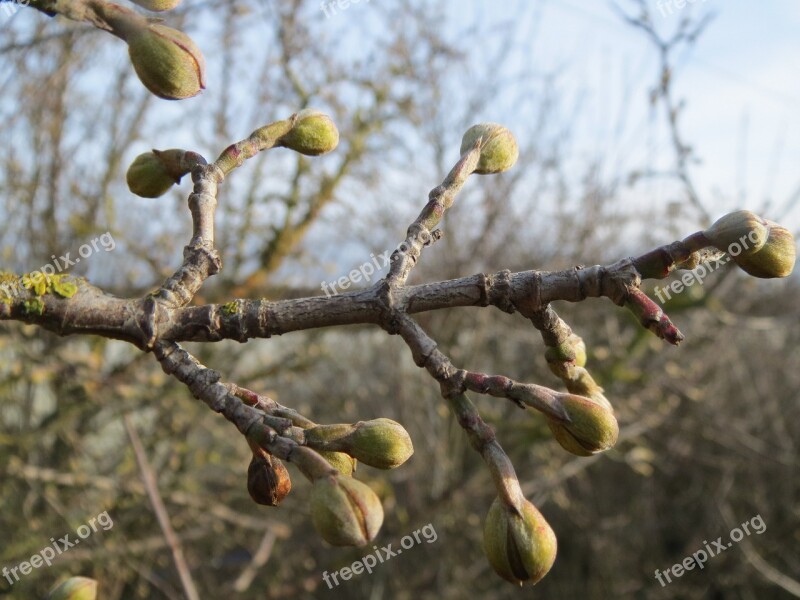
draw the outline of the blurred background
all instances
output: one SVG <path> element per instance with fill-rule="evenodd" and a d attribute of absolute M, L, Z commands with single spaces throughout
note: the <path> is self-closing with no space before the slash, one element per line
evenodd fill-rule
<path fill-rule="evenodd" d="M 148 95 L 131 70 L 124 43 L 89 27 L 50 18 L 30 9 L 0 13 L 0 267 L 20 273 L 34 270 L 108 232 L 115 241 L 69 269 L 118 296 L 142 296 L 173 271 L 190 236 L 189 181 L 156 201 L 135 197 L 126 189 L 124 173 L 135 156 L 150 149 L 187 148 L 211 158 L 253 129 L 309 106 L 330 112 L 341 129 L 338 150 L 314 160 L 281 150 L 264 153 L 233 174 L 221 189 L 217 223 L 224 270 L 206 284 L 196 302 L 319 295 L 321 281 L 332 281 L 396 246 L 434 188 L 457 159 L 462 132 L 478 121 L 500 121 L 514 132 L 522 149 L 516 169 L 500 176 L 472 177 L 442 223 L 445 238 L 426 252 L 411 284 L 500 270 L 555 269 L 612 262 L 701 230 L 726 212 L 746 207 L 800 234 L 800 77 L 800 6 L 795 2 L 600 0 L 425 1 L 185 0 L 165 21 L 191 34 L 208 59 L 208 89 L 196 98 L 173 104 Z M 619 445 L 596 458 L 574 458 L 554 443 L 543 419 L 496 398 L 473 398 L 515 465 L 525 491 L 559 536 L 559 557 L 546 579 L 522 591 L 496 577 L 482 553 L 482 523 L 495 494 L 487 470 L 450 414 L 435 382 L 414 364 L 402 340 L 366 326 L 293 333 L 284 338 L 187 346 L 199 359 L 231 381 L 269 395 L 323 424 L 387 417 L 405 424 L 417 450 L 407 464 L 388 473 L 361 466 L 356 475 L 380 493 L 387 515 L 376 545 L 385 546 L 430 523 L 438 537 L 330 590 L 322 578 L 372 551 L 329 547 L 313 532 L 308 513 L 309 485 L 292 469 L 294 490 L 279 509 L 256 506 L 245 489 L 249 451 L 242 437 L 164 373 L 154 359 L 125 344 L 93 337 L 62 338 L 19 323 L 0 323 L 0 566 L 12 567 L 105 511 L 114 523 L 12 586 L 0 578 L 0 595 L 39 599 L 66 574 L 94 576 L 105 599 L 183 598 L 170 552 L 147 497 L 123 419 L 130 417 L 158 476 L 159 489 L 202 598 L 505 599 L 650 598 L 775 599 L 800 597 L 800 480 L 796 464 L 800 439 L 800 336 L 797 276 L 778 281 L 751 279 L 730 263 L 666 303 L 666 310 L 688 338 L 678 349 L 664 344 L 606 299 L 554 307 L 587 343 L 590 370 L 616 408 L 621 428 Z M 489 309 L 466 308 L 419 315 L 420 322 L 459 367 L 561 388 L 544 361 L 540 336 L 523 318 Z M 653 576 L 759 514 L 766 527 L 664 587 Z"/>

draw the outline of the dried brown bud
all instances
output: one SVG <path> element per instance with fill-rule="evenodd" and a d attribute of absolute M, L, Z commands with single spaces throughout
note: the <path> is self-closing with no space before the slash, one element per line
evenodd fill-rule
<path fill-rule="evenodd" d="M 254 455 L 248 467 L 247 486 L 251 498 L 258 504 L 272 506 L 278 506 L 291 491 L 291 481 L 288 471 L 280 460 L 269 455 Z"/>

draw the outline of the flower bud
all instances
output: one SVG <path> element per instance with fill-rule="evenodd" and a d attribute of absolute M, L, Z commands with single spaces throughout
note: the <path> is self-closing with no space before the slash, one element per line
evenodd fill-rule
<path fill-rule="evenodd" d="M 170 10 L 175 8 L 180 4 L 181 0 L 131 0 L 136 4 L 147 10 L 155 12 L 160 12 Z"/>
<path fill-rule="evenodd" d="M 311 109 L 304 109 L 291 117 L 294 122 L 292 129 L 280 138 L 279 145 L 286 147 L 305 155 L 317 156 L 331 151 L 337 147 L 339 140 L 339 132 L 334 122 L 327 114 Z"/>
<path fill-rule="evenodd" d="M 288 471 L 280 460 L 269 455 L 254 455 L 248 467 L 247 485 L 248 491 L 253 501 L 261 505 L 278 506 L 291 490 L 291 481 Z"/>
<path fill-rule="evenodd" d="M 329 543 L 335 546 L 362 546 L 374 539 L 383 523 L 383 508 L 377 496 L 367 485 L 349 476 L 323 476 L 314 481 L 311 497 L 311 515 L 313 524 L 320 535 Z"/>
<path fill-rule="evenodd" d="M 185 173 L 180 167 L 180 157 L 184 154 L 184 150 L 174 150 L 160 151 L 154 150 L 138 156 L 129 167 L 126 176 L 127 183 L 131 192 L 141 197 L 150 198 L 160 197 L 168 191 L 172 185 L 178 184 Z"/>
<path fill-rule="evenodd" d="M 406 462 L 413 453 L 413 444 L 407 432 L 399 423 L 387 418 L 381 418 L 368 421 L 363 421 L 350 425 L 321 425 L 305 430 L 306 442 L 311 448 L 345 452 L 356 459 L 372 467 L 383 469 L 392 469 Z"/>
<path fill-rule="evenodd" d="M 619 431 L 617 421 L 612 412 L 597 402 L 581 396 L 570 394 L 565 394 L 559 398 L 570 421 L 566 422 L 548 418 L 548 424 L 555 438 L 564 449 L 578 456 L 587 456 L 604 451 L 610 448 L 616 443 Z"/>
<path fill-rule="evenodd" d="M 179 31 L 160 24 L 152 24 L 145 28 L 136 29 L 126 36 L 131 61 L 138 76 L 147 89 L 157 96 L 166 99 L 175 100 L 188 98 L 197 95 L 205 86 L 205 60 L 201 52 L 189 36 Z"/>
<path fill-rule="evenodd" d="M 767 224 L 761 217 L 747 210 L 740 210 L 723 216 L 702 233 L 715 247 L 724 252 L 728 252 L 732 245 L 737 244 L 743 249 L 742 254 L 753 254 L 759 251 L 766 243 L 768 232 Z"/>
<path fill-rule="evenodd" d="M 318 453 L 333 467 L 341 474 L 344 475 L 351 476 L 356 469 L 356 460 L 347 454 L 342 452 L 335 452 L 331 451 L 317 450 Z"/>
<path fill-rule="evenodd" d="M 513 167 L 517 160 L 519 153 L 517 143 L 513 135 L 507 128 L 495 123 L 481 123 L 473 126 L 466 131 L 463 137 L 460 151 L 462 155 L 469 151 L 478 139 L 481 139 L 480 157 L 477 168 L 473 171 L 477 174 L 491 174 L 503 172 Z"/>
<path fill-rule="evenodd" d="M 97 595 L 97 581 L 89 578 L 81 577 L 71 577 L 52 590 L 48 596 L 48 600 L 95 600 Z"/>
<path fill-rule="evenodd" d="M 492 503 L 484 525 L 484 549 L 490 564 L 499 575 L 510 582 L 518 584 L 528 583 L 535 584 L 545 576 L 555 561 L 557 550 L 557 541 L 554 532 L 537 508 L 527 500 L 523 501 L 520 514 L 513 508 L 507 505 L 498 497 Z"/>
<path fill-rule="evenodd" d="M 413 445 L 409 435 L 402 425 L 388 418 L 381 418 L 355 424 L 355 429 L 347 438 L 349 445 L 349 454 L 369 466 L 382 469 L 391 469 L 399 466 L 406 462 L 413 453 Z"/>
<path fill-rule="evenodd" d="M 740 268 L 752 276 L 762 278 L 775 278 L 786 277 L 792 272 L 796 258 L 796 243 L 791 233 L 785 228 L 774 222 L 767 220 L 768 232 L 766 241 L 762 248 L 756 252 L 751 254 L 743 252 L 737 256 L 730 255 Z"/>

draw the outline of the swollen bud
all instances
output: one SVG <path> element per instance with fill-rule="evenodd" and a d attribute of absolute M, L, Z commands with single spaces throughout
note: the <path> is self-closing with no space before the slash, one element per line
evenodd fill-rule
<path fill-rule="evenodd" d="M 51 591 L 48 596 L 48 600 L 95 600 L 97 596 L 97 581 L 89 578 L 81 577 L 72 577 L 62 583 Z"/>
<path fill-rule="evenodd" d="M 735 243 L 742 249 L 742 254 L 753 254 L 759 251 L 767 241 L 768 229 L 766 222 L 759 216 L 747 210 L 740 210 L 723 216 L 702 233 L 715 247 L 724 252 L 728 252 Z"/>
<path fill-rule="evenodd" d="M 535 506 L 527 500 L 522 501 L 521 514 L 503 502 L 500 498 L 496 498 L 489 510 L 484 527 L 484 548 L 490 564 L 499 575 L 508 581 L 517 584 L 529 583 L 534 584 L 541 580 L 548 572 L 555 561 L 557 550 L 557 542 L 555 534 L 547 522 Z"/>
<path fill-rule="evenodd" d="M 138 156 L 129 167 L 126 176 L 127 183 L 131 192 L 141 197 L 150 198 L 158 198 L 167 192 L 171 186 L 179 183 L 182 176 L 181 172 L 176 170 L 174 153 L 184 151 L 176 150 L 170 150 L 162 152 L 155 150 Z"/>
<path fill-rule="evenodd" d="M 619 431 L 617 420 L 609 409 L 597 402 L 581 396 L 570 394 L 565 394 L 559 398 L 570 421 L 559 421 L 548 417 L 548 425 L 559 444 L 568 451 L 579 456 L 587 456 L 604 451 L 614 446 L 617 440 Z"/>
<path fill-rule="evenodd" d="M 136 4 L 147 10 L 155 12 L 160 12 L 173 9 L 180 4 L 181 0 L 131 0 Z"/>
<path fill-rule="evenodd" d="M 291 130 L 279 139 L 278 145 L 289 148 L 304 155 L 317 156 L 331 151 L 337 147 L 339 140 L 339 132 L 333 120 L 327 115 L 319 111 L 311 109 L 304 109 L 291 117 L 294 123 Z"/>
<path fill-rule="evenodd" d="M 247 485 L 248 491 L 252 499 L 258 504 L 270 506 L 278 506 L 291 490 L 291 481 L 288 471 L 280 460 L 269 455 L 254 455 L 248 467 Z"/>
<path fill-rule="evenodd" d="M 313 524 L 320 535 L 329 543 L 335 546 L 363 546 L 375 538 L 383 522 L 383 508 L 376 494 L 365 484 L 348 476 L 325 476 L 315 480 L 311 495 L 311 515 Z"/>
<path fill-rule="evenodd" d="M 189 36 L 179 31 L 160 24 L 151 24 L 144 28 L 137 28 L 126 36 L 131 61 L 138 76 L 147 89 L 157 96 L 165 99 L 176 100 L 188 98 L 197 95 L 205 86 L 205 60 L 199 49 Z"/>
<path fill-rule="evenodd" d="M 381 418 L 355 424 L 355 429 L 347 438 L 349 445 L 348 453 L 355 458 L 372 467 L 383 469 L 391 469 L 399 466 L 408 460 L 413 453 L 413 445 L 409 435 L 402 425 L 388 418 Z"/>
<path fill-rule="evenodd" d="M 381 418 L 368 421 L 363 421 L 350 425 L 321 425 L 305 430 L 306 444 L 315 449 L 341 451 L 370 466 L 382 469 L 391 469 L 401 465 L 413 454 L 413 444 L 407 432 L 399 423 L 387 418 Z"/>
<path fill-rule="evenodd" d="M 743 252 L 738 256 L 730 255 L 739 267 L 752 276 L 762 278 L 779 278 L 788 276 L 793 270 L 796 258 L 796 243 L 791 233 L 785 228 L 774 222 L 767 220 L 768 232 L 766 242 L 761 249 L 751 255 Z"/>
<path fill-rule="evenodd" d="M 473 171 L 477 174 L 490 174 L 499 173 L 510 169 L 516 163 L 519 153 L 517 143 L 513 135 L 507 128 L 495 123 L 484 123 L 475 125 L 468 129 L 463 136 L 460 151 L 462 155 L 469 151 L 479 138 L 481 140 L 480 157 L 477 168 Z"/>

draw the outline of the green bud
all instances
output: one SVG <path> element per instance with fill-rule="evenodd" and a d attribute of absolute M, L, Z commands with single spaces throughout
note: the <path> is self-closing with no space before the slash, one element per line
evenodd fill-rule
<path fill-rule="evenodd" d="M 587 456 L 604 451 L 612 447 L 616 443 L 619 431 L 617 421 L 612 412 L 601 404 L 588 398 L 571 394 L 565 394 L 559 398 L 570 421 L 566 422 L 548 418 L 548 424 L 555 438 L 564 449 L 578 456 Z"/>
<path fill-rule="evenodd" d="M 138 156 L 129 167 L 126 176 L 127 183 L 131 192 L 141 197 L 150 198 L 157 198 L 166 193 L 172 186 L 180 182 L 181 176 L 177 176 L 172 164 L 172 153 L 181 151 L 169 151 L 161 152 L 154 150 Z"/>
<path fill-rule="evenodd" d="M 181 0 L 131 0 L 136 4 L 147 10 L 155 12 L 160 12 L 170 10 L 175 8 L 180 4 Z"/>
<path fill-rule="evenodd" d="M 291 481 L 288 471 L 280 460 L 269 455 L 254 455 L 248 468 L 247 485 L 248 491 L 252 499 L 258 504 L 272 506 L 278 506 L 291 491 Z"/>
<path fill-rule="evenodd" d="M 760 250 L 767 241 L 768 229 L 766 222 L 759 216 L 747 210 L 740 210 L 723 216 L 702 233 L 716 248 L 727 253 L 732 244 L 738 244 L 742 249 L 742 254 L 754 254 Z"/>
<path fill-rule="evenodd" d="M 383 508 L 376 494 L 365 484 L 348 476 L 323 476 L 314 481 L 311 497 L 311 515 L 313 524 L 320 535 L 329 543 L 335 546 L 362 546 L 373 540 L 383 523 Z"/>
<path fill-rule="evenodd" d="M 392 469 L 406 462 L 413 453 L 413 444 L 407 432 L 399 423 L 387 418 L 380 418 L 368 421 L 363 421 L 350 425 L 321 425 L 305 430 L 306 442 L 311 448 L 345 452 L 365 464 L 379 469 Z"/>
<path fill-rule="evenodd" d="M 380 418 L 355 424 L 355 431 L 348 436 L 349 449 L 348 453 L 365 464 L 379 469 L 391 469 L 399 466 L 408 460 L 413 453 L 413 445 L 409 435 L 402 425 L 388 418 Z"/>
<path fill-rule="evenodd" d="M 133 30 L 126 38 L 129 46 L 129 56 L 136 72 L 145 87 L 158 97 L 173 100 L 184 99 L 197 95 L 205 86 L 205 60 L 201 52 L 189 36 L 179 31 L 160 24 L 152 24 L 145 28 Z"/>
<path fill-rule="evenodd" d="M 481 123 L 473 126 L 466 131 L 462 139 L 460 151 L 462 155 L 469 151 L 480 137 L 481 143 L 480 157 L 475 174 L 490 174 L 499 173 L 510 169 L 516 163 L 519 153 L 517 143 L 513 135 L 507 128 L 495 123 Z"/>
<path fill-rule="evenodd" d="M 499 575 L 508 581 L 517 584 L 529 583 L 534 584 L 541 580 L 548 572 L 554 563 L 557 552 L 557 541 L 554 532 L 537 508 L 527 500 L 523 500 L 521 514 L 506 504 L 498 497 L 492 503 L 484 525 L 484 549 L 490 564 Z"/>
<path fill-rule="evenodd" d="M 62 583 L 52 590 L 48 596 L 48 600 L 95 600 L 97 595 L 97 581 L 89 578 L 81 577 L 72 577 Z"/>
<path fill-rule="evenodd" d="M 738 266 L 752 276 L 762 278 L 779 278 L 788 276 L 793 270 L 796 258 L 796 243 L 791 233 L 785 228 L 774 222 L 767 220 L 768 234 L 765 243 L 761 249 L 754 253 L 750 254 L 743 252 L 737 256 L 730 255 Z"/>
<path fill-rule="evenodd" d="M 290 119 L 294 121 L 293 128 L 279 139 L 278 144 L 305 155 L 317 156 L 331 151 L 337 147 L 339 140 L 339 133 L 334 121 L 327 115 L 314 109 L 305 109 L 293 115 Z"/>
<path fill-rule="evenodd" d="M 318 453 L 341 474 L 344 475 L 351 476 L 356 468 L 356 460 L 344 452 L 335 452 L 331 451 L 317 450 Z"/>

